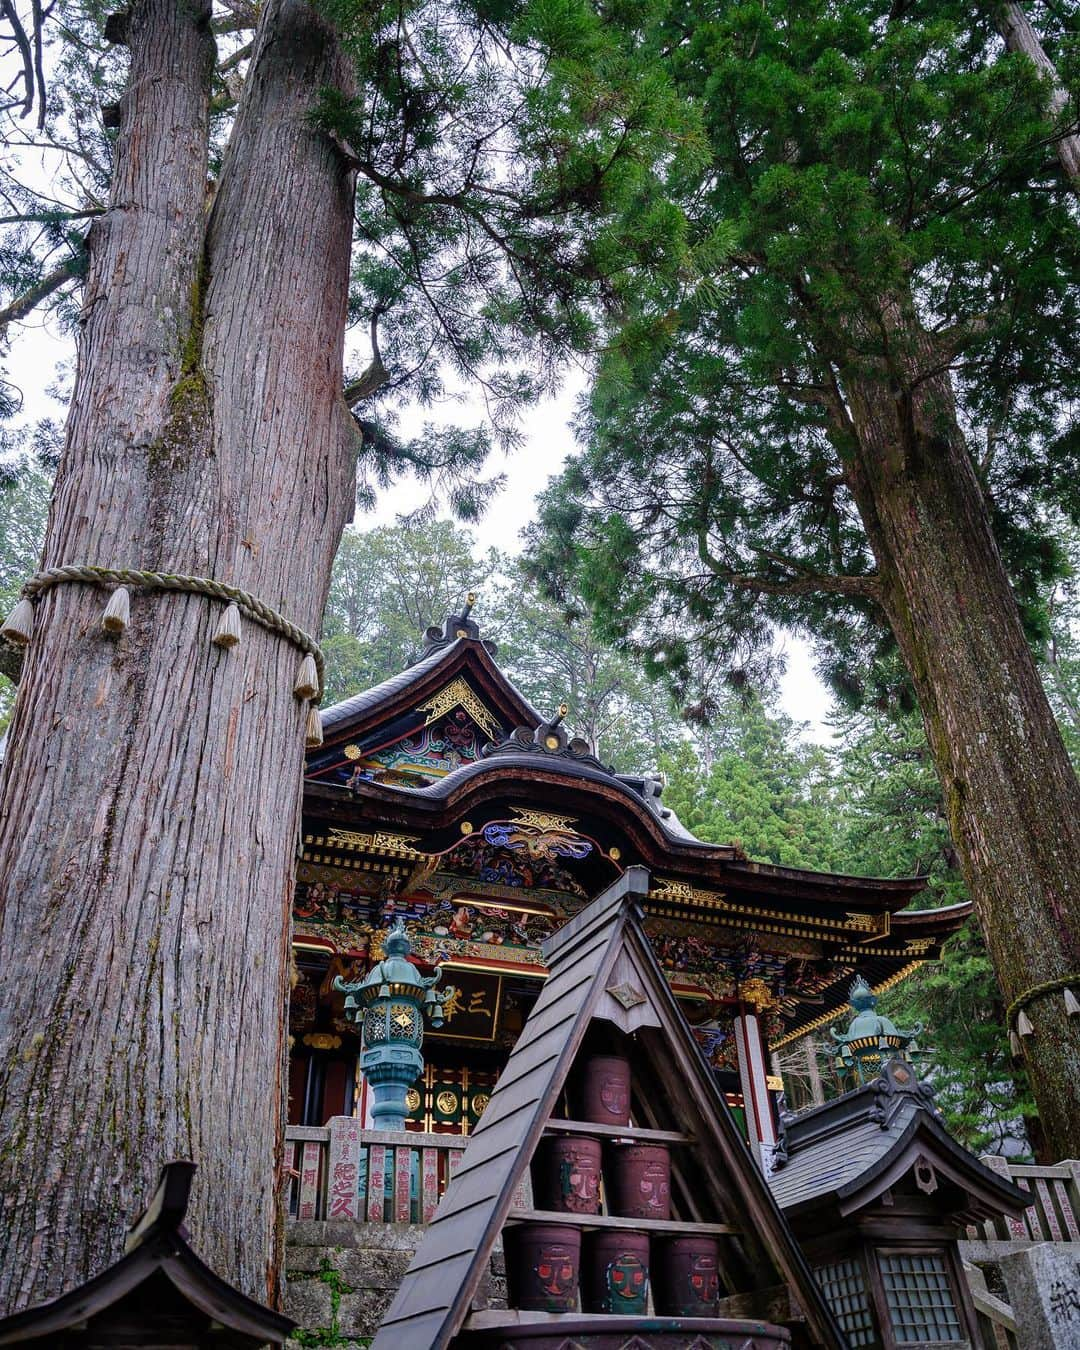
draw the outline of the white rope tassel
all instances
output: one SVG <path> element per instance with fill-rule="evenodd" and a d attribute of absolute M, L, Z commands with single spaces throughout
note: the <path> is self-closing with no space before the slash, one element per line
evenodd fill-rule
<path fill-rule="evenodd" d="M 1025 1037 L 1034 1035 L 1034 1028 L 1025 1011 L 1021 1010 L 1017 1016 L 1016 1029 L 1020 1037 Z"/>
<path fill-rule="evenodd" d="M 241 630 L 240 610 L 235 603 L 230 603 L 226 608 L 220 620 L 215 634 L 212 640 L 214 644 L 229 650 L 240 642 Z"/>
<path fill-rule="evenodd" d="M 310 653 L 306 653 L 301 661 L 293 689 L 294 695 L 298 698 L 306 700 L 319 697 L 320 693 L 318 674 L 314 656 Z"/>
<path fill-rule="evenodd" d="M 305 744 L 306 748 L 317 748 L 323 744 L 323 733 L 321 715 L 318 707 L 312 706 L 308 711 L 306 725 Z"/>
<path fill-rule="evenodd" d="M 31 601 L 24 597 L 16 605 L 0 630 L 0 635 L 11 644 L 22 647 L 28 644 L 32 636 L 34 620 L 34 607 Z"/>
<path fill-rule="evenodd" d="M 124 631 L 130 622 L 130 593 L 126 586 L 119 586 L 113 592 L 109 599 L 102 618 L 102 626 L 107 633 L 118 635 Z"/>
<path fill-rule="evenodd" d="M 1019 1037 L 1015 1031 L 1010 1031 L 1009 1035 L 1010 1051 L 1013 1058 L 1020 1058 L 1022 1054 L 1022 1047 Z"/>
<path fill-rule="evenodd" d="M 1080 1016 L 1080 1003 L 1070 989 L 1066 988 L 1064 991 L 1064 998 L 1066 1013 L 1067 1017 Z"/>

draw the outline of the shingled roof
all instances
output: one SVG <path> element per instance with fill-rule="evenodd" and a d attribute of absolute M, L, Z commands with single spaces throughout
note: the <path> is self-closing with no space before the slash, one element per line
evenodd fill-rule
<path fill-rule="evenodd" d="M 633 1112 L 654 1131 L 667 1125 L 667 1138 L 690 1146 L 673 1150 L 673 1193 L 679 1206 L 708 1231 L 721 1234 L 721 1275 L 730 1294 L 762 1294 L 784 1284 L 802 1310 L 814 1343 L 831 1348 L 845 1345 L 763 1177 L 757 1170 L 683 1016 L 677 1006 L 643 932 L 641 902 L 648 893 L 649 877 L 645 868 L 633 867 L 545 943 L 544 954 L 550 973 L 433 1220 L 376 1337 L 373 1350 L 445 1350 L 468 1325 L 471 1305 L 505 1221 L 538 1217 L 535 1211 L 513 1211 L 515 1192 L 546 1129 L 560 1128 L 553 1118 L 560 1095 L 593 1019 L 609 1023 L 634 1041 Z M 702 1213 L 720 1222 L 704 1224 Z"/>
<path fill-rule="evenodd" d="M 294 1322 L 246 1296 L 215 1274 L 191 1249 L 183 1226 L 195 1164 L 181 1159 L 164 1165 L 157 1190 L 144 1214 L 130 1228 L 124 1255 L 99 1275 L 61 1297 L 0 1319 L 0 1346 L 35 1345 L 69 1348 L 129 1344 L 133 1326 L 140 1334 L 140 1345 L 213 1345 L 221 1350 L 258 1350 L 268 1344 L 280 1346 L 295 1327 Z"/>
<path fill-rule="evenodd" d="M 782 1120 L 781 1145 L 769 1181 L 774 1196 L 787 1215 L 823 1208 L 840 1218 L 860 1209 L 913 1168 L 918 1160 L 928 1160 L 954 1191 L 954 1213 L 958 1224 L 973 1223 L 1005 1213 L 1019 1216 L 1030 1202 L 1030 1196 L 986 1167 L 947 1132 L 934 1105 L 932 1093 L 904 1060 L 886 1061 L 879 1079 L 811 1110 Z"/>

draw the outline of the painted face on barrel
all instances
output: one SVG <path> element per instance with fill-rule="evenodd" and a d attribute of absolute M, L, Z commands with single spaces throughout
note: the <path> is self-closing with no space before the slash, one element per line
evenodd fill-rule
<path fill-rule="evenodd" d="M 573 1155 L 564 1165 L 563 1195 L 566 1201 L 578 1200 L 590 1206 L 594 1205 L 599 1195 L 600 1176 L 594 1157 Z"/>
<path fill-rule="evenodd" d="M 710 1254 L 699 1254 L 693 1258 L 689 1274 L 690 1295 L 696 1302 L 713 1303 L 717 1300 L 719 1293 L 718 1269 L 716 1259 Z"/>
<path fill-rule="evenodd" d="M 607 1284 L 612 1312 L 639 1312 L 645 1310 L 649 1273 L 638 1257 L 631 1253 L 622 1253 L 607 1267 Z"/>
<path fill-rule="evenodd" d="M 604 1077 L 601 1083 L 600 1092 L 601 1101 L 606 1111 L 619 1119 L 620 1123 L 624 1122 L 628 1108 L 628 1087 L 624 1080 L 615 1076 Z"/>
<path fill-rule="evenodd" d="M 639 1190 L 644 1201 L 649 1208 L 666 1209 L 669 1193 L 669 1183 L 667 1171 L 661 1162 L 649 1162 L 643 1167 L 639 1182 Z"/>
<path fill-rule="evenodd" d="M 534 1271 L 544 1292 L 553 1297 L 562 1298 L 570 1294 L 574 1283 L 574 1266 L 570 1249 L 564 1246 L 553 1244 L 541 1248 L 537 1264 Z"/>

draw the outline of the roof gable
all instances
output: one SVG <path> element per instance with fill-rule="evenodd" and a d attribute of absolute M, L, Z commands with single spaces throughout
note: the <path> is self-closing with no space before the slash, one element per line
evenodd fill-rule
<path fill-rule="evenodd" d="M 183 1226 L 195 1164 L 182 1160 L 164 1165 L 157 1190 L 144 1213 L 129 1230 L 124 1255 L 100 1274 L 70 1292 L 43 1304 L 0 1318 L 0 1345 L 19 1345 L 40 1341 L 43 1345 L 92 1346 L 112 1343 L 120 1328 L 128 1332 L 133 1324 L 155 1345 L 162 1336 L 175 1345 L 203 1344 L 209 1336 L 221 1350 L 257 1350 L 268 1343 L 280 1346 L 295 1327 L 293 1321 L 251 1299 L 216 1275 L 191 1249 Z"/>
<path fill-rule="evenodd" d="M 306 774 L 309 780 L 342 783 L 374 778 L 422 785 L 477 760 L 485 747 L 503 740 L 516 725 L 538 726 L 542 718 L 502 672 L 484 643 L 467 635 L 439 645 L 407 669 L 369 689 L 322 711 L 324 744 L 308 754 Z"/>
<path fill-rule="evenodd" d="M 543 946 L 550 975 L 506 1065 L 459 1166 L 375 1340 L 373 1350 L 408 1350 L 419 1345 L 444 1350 L 467 1325 L 470 1308 L 495 1242 L 508 1219 L 536 1217 L 536 1211 L 513 1211 L 514 1197 L 544 1132 L 568 1128 L 555 1118 L 556 1106 L 592 1023 L 602 1022 L 633 1038 L 634 1118 L 646 1124 L 608 1132 L 623 1137 L 648 1134 L 683 1145 L 673 1149 L 672 1188 L 677 1208 L 721 1238 L 721 1273 L 731 1294 L 744 1294 L 786 1283 L 804 1310 L 816 1344 L 835 1347 L 843 1344 L 791 1234 L 749 1154 L 657 964 L 642 929 L 640 902 L 648 894 L 648 872 L 633 866 Z M 605 1127 L 575 1125 L 574 1130 L 603 1134 Z M 561 1219 L 590 1226 L 589 1218 L 563 1215 Z M 498 1313 L 484 1314 L 487 1327 Z"/>

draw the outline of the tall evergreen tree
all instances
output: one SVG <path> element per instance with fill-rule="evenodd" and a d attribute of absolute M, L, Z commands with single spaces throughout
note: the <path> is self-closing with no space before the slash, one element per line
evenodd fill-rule
<path fill-rule="evenodd" d="M 618 323 L 580 429 L 586 448 L 551 495 L 535 565 L 555 589 L 568 572 L 590 598 L 609 636 L 633 638 L 678 687 L 705 653 L 743 676 L 766 654 L 778 623 L 816 635 L 832 682 L 852 698 L 897 694 L 880 676 L 895 645 L 914 688 L 944 792 L 949 827 L 1006 1002 L 1080 971 L 1080 790 L 1028 646 L 1046 641 L 1046 613 L 1038 598 L 1063 561 L 1044 525 L 1048 509 L 1076 519 L 1080 242 L 1072 185 L 1052 152 L 1076 118 L 1076 50 L 1070 33 L 1048 18 L 1047 47 L 1068 100 L 1024 53 L 1003 50 L 990 10 L 866 0 L 803 4 L 672 1 L 659 13 L 646 41 L 701 119 L 711 155 L 700 171 L 673 165 L 667 180 L 698 268 L 656 278 Z M 1037 1031 L 1023 1043 L 1050 1146 L 1068 1157 L 1080 1150 L 1080 1028 L 1057 990 L 1027 1008 Z"/>
<path fill-rule="evenodd" d="M 900 1026 L 922 1022 L 927 1030 L 920 1040 L 923 1072 L 931 1078 L 949 1129 L 975 1151 L 1026 1151 L 1028 1144 L 1044 1147 L 1025 1071 L 1012 1060 L 1005 1022 L 1006 1008 L 977 926 L 970 922 L 947 942 L 940 961 L 926 966 L 884 996 L 882 1007 Z M 843 712 L 836 718 L 838 737 L 832 752 L 834 788 L 845 870 L 871 875 L 925 874 L 928 886 L 918 902 L 922 908 L 954 904 L 969 898 L 949 832 L 942 791 L 917 714 L 867 708 L 859 713 Z"/>
<path fill-rule="evenodd" d="M 714 726 L 697 732 L 694 744 L 673 745 L 661 761 L 668 782 L 664 798 L 691 832 L 709 842 L 739 844 L 752 859 L 817 870 L 852 871 L 842 845 L 843 821 L 836 808 L 836 794 L 828 756 L 822 747 L 802 739 L 798 726 L 781 713 L 767 709 L 759 699 L 730 696 L 716 714 Z"/>
<path fill-rule="evenodd" d="M 243 588 L 308 632 L 318 631 L 341 527 L 353 512 L 357 470 L 371 488 L 405 465 L 437 479 L 457 469 L 456 506 L 473 511 L 484 497 L 474 480 L 485 442 L 467 429 L 405 442 L 381 410 L 392 395 L 434 399 L 450 375 L 480 380 L 494 413 L 532 398 L 559 351 L 588 339 L 593 298 L 617 300 L 637 231 L 606 225 L 670 130 L 657 78 L 636 56 L 609 49 L 586 4 L 365 4 L 352 0 L 236 0 L 214 13 L 209 0 L 137 0 L 105 21 L 100 5 L 24 6 L 31 52 L 55 24 L 60 85 L 26 92 L 42 111 L 41 144 L 62 146 L 55 190 L 3 179 L 9 205 L 0 276 L 9 293 L 0 324 L 78 292 L 79 363 L 43 552 L 45 568 L 81 563 L 195 575 Z M 71 1287 L 112 1260 L 164 1157 L 192 1156 L 200 1163 L 190 1215 L 206 1257 L 223 1276 L 257 1297 L 276 1296 L 288 931 L 305 716 L 292 691 L 298 651 L 278 634 L 251 623 L 231 653 L 212 643 L 220 608 L 200 594 L 138 594 L 119 642 L 101 632 L 102 597 L 92 585 L 60 584 L 38 604 L 0 781 L 0 1305 L 14 1309 Z M 367 364 L 346 381 L 342 346 L 350 321 L 368 330 Z M 8 145 L 35 137 L 12 122 Z M 24 9 L 3 5 L 5 33 Z"/>
<path fill-rule="evenodd" d="M 596 636 L 577 596 L 557 605 L 544 597 L 518 561 L 503 558 L 500 570 L 504 580 L 490 597 L 486 592 L 482 601 L 486 632 L 498 639 L 500 661 L 520 689 L 541 712 L 550 717 L 565 703 L 567 725 L 592 746 L 594 753 L 619 771 L 641 773 L 656 771 L 663 753 L 686 734 L 669 696 L 646 677 L 639 661 Z"/>

